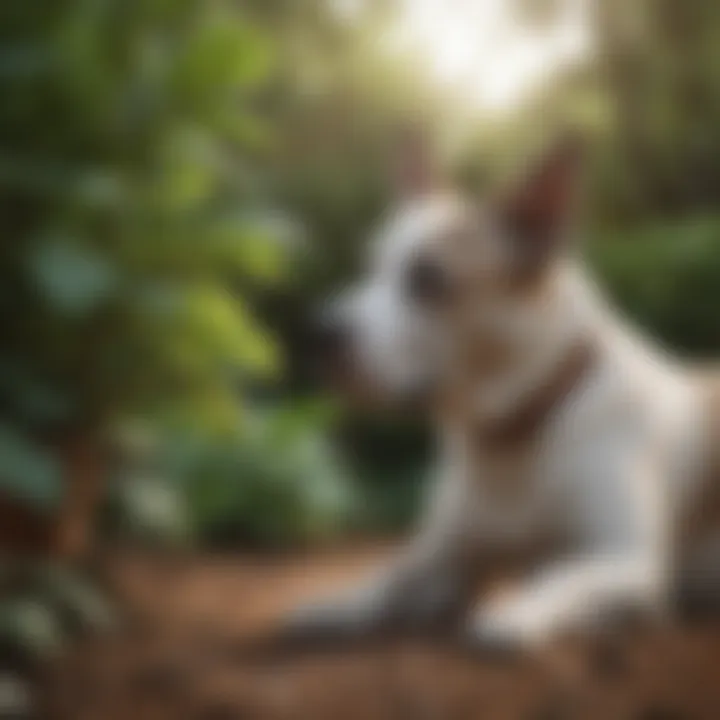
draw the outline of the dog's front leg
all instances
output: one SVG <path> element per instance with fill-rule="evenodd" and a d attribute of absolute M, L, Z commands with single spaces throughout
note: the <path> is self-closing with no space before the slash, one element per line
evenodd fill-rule
<path fill-rule="evenodd" d="M 447 627 L 463 615 L 470 597 L 472 563 L 469 555 L 467 505 L 461 488 L 450 479 L 437 486 L 419 533 L 399 556 L 369 581 L 335 598 L 299 608 L 290 616 L 287 630 L 292 635 L 304 638 L 352 637 L 381 632 L 420 630 Z"/>
<path fill-rule="evenodd" d="M 575 631 L 595 627 L 612 617 L 615 611 L 636 610 L 647 610 L 654 607 L 660 580 L 656 563 L 650 558 L 641 554 L 628 556 L 612 552 L 605 554 L 600 553 L 584 558 L 560 563 L 547 569 L 512 596 L 485 603 L 473 620 L 471 628 L 472 639 L 480 646 L 503 647 L 518 649 L 527 648 L 567 631 Z"/>
<path fill-rule="evenodd" d="M 582 551 L 542 569 L 536 576 L 525 581 L 515 593 L 485 603 L 472 620 L 470 632 L 473 640 L 480 645 L 520 648 L 534 645 L 566 631 L 575 631 L 594 627 L 624 611 L 661 611 L 667 598 L 666 546 L 663 540 L 665 526 L 656 479 L 647 469 L 634 465 L 635 470 L 629 474 L 619 473 L 612 477 L 588 478 L 589 485 L 583 489 L 582 501 L 575 509 L 581 521 Z M 605 470 L 598 463 L 599 473 Z"/>

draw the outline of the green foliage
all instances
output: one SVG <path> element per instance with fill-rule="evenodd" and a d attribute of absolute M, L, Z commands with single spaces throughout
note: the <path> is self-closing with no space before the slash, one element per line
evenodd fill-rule
<path fill-rule="evenodd" d="M 16 599 L 3 602 L 0 608 L 0 640 L 6 647 L 15 646 L 26 649 L 31 656 L 46 660 L 56 656 L 62 647 L 65 637 L 57 618 L 46 605 L 33 597 Z"/>
<path fill-rule="evenodd" d="M 223 442 L 207 438 L 182 436 L 171 438 L 166 445 L 166 466 L 183 490 L 197 539 L 203 543 L 224 546 L 246 543 L 264 547 L 306 542 L 330 537 L 346 527 L 352 503 L 352 488 L 323 431 L 324 413 L 313 407 L 299 406 L 254 412 L 247 415 L 241 433 Z"/>
<path fill-rule="evenodd" d="M 57 565 L 34 562 L 3 562 L 0 566 L 0 644 L 3 668 L 34 678 L 47 663 L 56 659 L 71 640 L 92 634 L 112 630 L 117 622 L 115 611 L 105 594 L 88 578 Z M 9 659 L 11 668 L 3 666 Z"/>
<path fill-rule="evenodd" d="M 710 354 L 720 350 L 714 319 L 720 276 L 720 221 L 716 213 L 720 183 L 718 6 L 714 3 L 610 0 L 597 6 L 599 52 L 593 66 L 550 83 L 509 117 L 472 119 L 429 83 L 419 60 L 389 53 L 380 42 L 398 2 L 365 0 L 351 22 L 335 13 L 327 0 L 215 0 L 6 0 L 0 8 L 0 202 L 5 241 L 0 248 L 0 486 L 46 509 L 58 500 L 61 468 L 42 441 L 46 431 L 69 426 L 85 430 L 138 414 L 169 430 L 167 469 L 134 472 L 117 499 L 135 533 L 183 539 L 193 528 L 202 541 L 273 544 L 324 536 L 349 519 L 376 528 L 403 521 L 412 509 L 427 441 L 405 425 L 367 427 L 356 421 L 344 445 L 363 484 L 362 503 L 350 490 L 324 439 L 327 420 L 302 407 L 286 410 L 298 390 L 307 393 L 302 322 L 318 298 L 346 282 L 356 269 L 368 229 L 390 197 L 388 178 L 398 128 L 419 118 L 432 129 L 469 124 L 457 154 L 470 185 L 481 188 L 508 172 L 522 154 L 568 118 L 579 119 L 595 133 L 598 151 L 592 169 L 594 212 L 599 231 L 590 255 L 609 291 L 639 323 L 685 353 Z M 551 0 L 523 0 L 516 7 L 532 33 L 549 27 L 559 5 Z M 277 410 L 259 414 L 246 400 L 259 384 L 285 399 Z M 363 518 L 345 517 L 351 495 Z"/>
<path fill-rule="evenodd" d="M 198 347 L 196 371 L 214 379 L 218 364 L 256 368 L 271 363 L 270 351 L 259 346 L 242 296 L 234 287 L 246 274 L 274 274 L 280 254 L 258 246 L 272 244 L 272 238 L 258 230 L 259 201 L 246 179 L 248 143 L 237 139 L 235 128 L 252 119 L 248 107 L 251 92 L 266 76 L 271 55 L 269 42 L 227 3 L 193 3 L 96 2 L 32 5 L 14 2 L 15 47 L 53 57 L 53 62 L 30 75 L 22 69 L 0 75 L 4 97 L 12 99 L 0 111 L 5 166 L 3 199 L 30 206 L 28 216 L 4 228 L 13 238 L 11 258 L 1 267 L 32 305 L 42 358 L 15 333 L 7 353 L 26 354 L 29 367 L 51 368 L 84 402 L 115 409 L 145 400 L 142 390 L 155 377 L 181 372 L 164 348 L 182 343 Z M 170 321 L 153 301 L 158 293 L 172 295 L 176 301 Z M 92 343 L 92 358 L 79 378 L 71 369 Z M 98 334 L 98 324 L 111 324 L 113 333 Z"/>
<path fill-rule="evenodd" d="M 675 350 L 691 356 L 710 356 L 720 352 L 720 338 L 717 333 L 717 309 L 720 304 L 720 217 L 704 216 L 646 226 L 602 237 L 591 249 L 591 257 L 611 294 L 622 308 L 628 311 L 641 327 L 654 334 Z"/>
<path fill-rule="evenodd" d="M 103 519 L 103 532 L 111 535 L 117 540 L 147 546 L 177 549 L 189 546 L 194 539 L 191 518 L 192 514 L 185 495 L 178 483 L 165 476 L 158 477 L 140 473 L 128 473 L 114 487 L 106 507 Z"/>
<path fill-rule="evenodd" d="M 250 108 L 273 68 L 274 49 L 271 41 L 231 0 L 209 3 L 199 0 L 87 0 L 71 2 L 9 0 L 0 11 L 0 208 L 6 240 L 0 253 L 0 364 L 16 374 L 0 379 L 0 407 L 12 427 L 0 439 L 11 463 L 0 478 L 1 485 L 28 484 L 27 496 L 49 498 L 51 464 L 27 437 L 68 424 L 94 428 L 120 416 L 181 405 L 208 426 L 231 427 L 240 401 L 237 382 L 277 371 L 280 362 L 273 341 L 254 319 L 249 296 L 254 285 L 279 280 L 285 260 L 273 224 L 278 217 L 256 177 L 256 156 L 269 137 L 267 123 Z"/>
<path fill-rule="evenodd" d="M 718 50 L 719 5 L 701 0 L 683 2 L 652 0 L 628 3 L 623 0 L 610 0 L 599 7 L 597 28 L 602 54 L 599 65 L 607 92 L 615 109 L 613 125 L 608 133 L 602 166 L 598 174 L 600 201 L 604 214 L 613 219 L 628 218 L 678 217 L 690 212 L 710 213 L 717 204 L 719 183 L 720 135 L 717 131 L 720 108 L 720 54 Z"/>
<path fill-rule="evenodd" d="M 27 502 L 45 510 L 52 508 L 58 501 L 61 490 L 60 471 L 52 455 L 46 452 L 10 426 L 0 423 L 0 456 L 2 460 L 2 488 Z"/>

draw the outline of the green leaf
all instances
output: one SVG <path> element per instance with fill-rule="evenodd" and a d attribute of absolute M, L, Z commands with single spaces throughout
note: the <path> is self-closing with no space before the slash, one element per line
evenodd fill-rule
<path fill-rule="evenodd" d="M 71 412 L 71 404 L 68 398 L 21 365 L 19 360 L 0 357 L 0 390 L 4 397 L 10 398 L 13 409 L 32 422 L 53 423 L 68 419 Z"/>
<path fill-rule="evenodd" d="M 0 79 L 21 80 L 31 79 L 48 71 L 52 66 L 52 57 L 47 48 L 39 44 L 6 44 L 0 50 Z"/>
<path fill-rule="evenodd" d="M 0 488 L 43 509 L 52 509 L 59 501 L 62 489 L 60 467 L 51 455 L 7 425 L 3 424 L 0 427 Z"/>
<path fill-rule="evenodd" d="M 278 357 L 269 339 L 257 324 L 240 300 L 232 297 L 229 293 L 216 288 L 206 287 L 194 289 L 186 295 L 186 317 L 189 323 L 188 329 L 220 358 L 237 365 L 254 371 L 271 372 L 277 369 Z"/>
<path fill-rule="evenodd" d="M 138 308 L 145 322 L 149 322 L 155 336 L 153 342 L 166 358 L 166 364 L 178 371 L 188 379 L 193 378 L 203 386 L 226 385 L 232 370 L 264 375 L 276 373 L 279 367 L 277 348 L 262 328 L 257 323 L 240 298 L 214 284 L 186 285 L 175 283 L 136 293 Z"/>
<path fill-rule="evenodd" d="M 0 636 L 7 641 L 21 647 L 29 649 L 32 655 L 40 659 L 47 660 L 56 656 L 62 648 L 65 639 L 59 623 L 49 607 L 35 600 L 23 598 L 6 602 L 0 605 Z"/>
<path fill-rule="evenodd" d="M 198 128 L 190 125 L 182 125 L 169 132 L 163 143 L 161 150 L 161 165 L 158 189 L 158 198 L 163 208 L 170 211 L 176 211 L 192 209 L 209 199 L 217 185 L 224 160 L 214 137 Z"/>
<path fill-rule="evenodd" d="M 235 213 L 221 218 L 214 222 L 210 228 L 205 242 L 218 257 L 224 265 L 234 267 L 256 280 L 267 281 L 276 281 L 284 275 L 288 253 L 283 243 L 282 232 L 288 233 L 278 220 L 275 224 L 272 218 L 262 220 L 249 218 L 243 213 Z"/>
<path fill-rule="evenodd" d="M 75 199 L 82 207 L 90 209 L 114 209 L 123 207 L 128 201 L 126 189 L 120 175 L 107 170 L 99 169 L 84 172 L 77 181 L 75 189 Z"/>
<path fill-rule="evenodd" d="M 89 314 L 112 295 L 118 287 L 120 278 L 114 266 L 105 258 L 87 249 L 78 247 L 70 241 L 57 237 L 42 243 L 30 256 L 29 268 L 31 275 L 50 306 L 73 316 L 84 316 Z"/>
<path fill-rule="evenodd" d="M 68 567 L 56 565 L 49 565 L 38 568 L 38 584 L 43 595 L 61 615 L 64 630 L 70 633 L 88 630 L 98 632 L 111 630 L 114 626 L 116 618 L 107 600 L 89 581 L 71 572 Z"/>
<path fill-rule="evenodd" d="M 166 480 L 136 475 L 125 480 L 121 486 L 119 501 L 126 531 L 130 534 L 139 538 L 173 544 L 181 544 L 188 540 L 191 536 L 187 506 L 178 488 Z"/>
<path fill-rule="evenodd" d="M 223 98 L 222 91 L 233 91 L 250 88 L 266 78 L 270 68 L 271 54 L 268 42 L 255 27 L 242 24 L 238 16 L 219 11 L 209 14 L 197 28 L 187 44 L 184 52 L 177 62 L 174 83 L 177 89 L 199 110 L 203 109 L 201 104 L 205 102 L 216 103 Z"/>

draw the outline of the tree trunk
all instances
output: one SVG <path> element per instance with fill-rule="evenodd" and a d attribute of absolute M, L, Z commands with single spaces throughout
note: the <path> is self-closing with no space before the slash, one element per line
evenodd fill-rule
<path fill-rule="evenodd" d="M 0 493 L 0 555 L 14 557 L 45 557 L 50 553 L 54 536 L 54 517 L 38 510 L 6 493 Z"/>
<path fill-rule="evenodd" d="M 64 488 L 62 501 L 56 517 L 52 549 L 52 555 L 59 559 L 75 561 L 85 559 L 93 547 L 95 536 L 95 525 L 97 513 L 104 495 L 106 468 L 105 457 L 100 444 L 94 436 L 79 433 L 67 439 L 59 450 L 64 470 Z"/>

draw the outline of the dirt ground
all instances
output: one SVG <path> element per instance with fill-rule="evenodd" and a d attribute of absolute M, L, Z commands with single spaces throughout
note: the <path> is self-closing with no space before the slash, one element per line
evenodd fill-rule
<path fill-rule="evenodd" d="M 44 702 L 46 716 L 55 720 L 300 720 L 435 720 L 594 720 L 668 720 L 720 718 L 720 623 L 702 622 L 676 629 L 657 630 L 590 647 L 561 647 L 535 658 L 513 659 L 473 655 L 448 642 L 409 640 L 317 652 L 274 648 L 268 641 L 278 617 L 295 603 L 348 583 L 386 551 L 337 551 L 290 558 L 196 558 L 172 561 L 135 557 L 115 561 L 112 572 L 134 621 L 113 637 L 86 643 L 61 661 L 48 678 Z"/>

